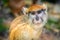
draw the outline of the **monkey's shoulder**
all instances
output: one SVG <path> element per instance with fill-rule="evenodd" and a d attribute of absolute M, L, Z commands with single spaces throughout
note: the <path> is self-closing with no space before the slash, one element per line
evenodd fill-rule
<path fill-rule="evenodd" d="M 17 17 L 11 22 L 10 26 L 10 30 L 14 29 L 19 23 L 20 25 L 27 22 L 25 21 L 24 17 L 26 16 L 22 15 L 18 17 Z"/>

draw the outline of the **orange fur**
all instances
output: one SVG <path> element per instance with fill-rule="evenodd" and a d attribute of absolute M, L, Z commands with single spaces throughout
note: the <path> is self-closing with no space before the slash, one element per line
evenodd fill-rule
<path fill-rule="evenodd" d="M 28 9 L 27 12 L 32 11 L 38 10 L 41 9 L 46 9 L 45 6 L 36 4 L 31 5 Z"/>
<path fill-rule="evenodd" d="M 16 19 L 12 21 L 11 25 L 10 30 L 9 40 L 38 40 L 41 34 L 42 30 L 43 27 L 40 27 L 40 29 L 36 30 L 32 27 L 34 27 L 34 25 L 30 25 L 30 22 L 29 22 L 27 17 L 24 15 L 17 17 Z M 32 11 L 40 9 L 43 9 L 45 7 L 41 5 L 33 5 L 29 7 L 27 11 Z M 26 20 L 25 21 L 25 19 L 26 19 Z"/>
<path fill-rule="evenodd" d="M 21 17 L 17 17 L 12 23 L 10 29 L 10 33 L 9 40 L 18 40 L 16 39 L 21 40 L 19 39 L 24 40 L 30 40 L 34 39 L 35 40 L 36 39 L 37 40 L 39 37 L 42 31 L 42 27 L 40 30 L 41 31 L 37 31 L 31 27 L 31 25 L 27 22 L 21 22 L 23 21 L 19 19 L 23 19 L 24 20 L 22 17 L 24 16 L 19 16 Z M 28 39 L 22 39 L 26 37 L 23 35 L 26 35 L 30 38 Z M 27 34 L 24 33 L 25 31 L 26 33 Z M 36 33 L 37 34 L 34 33 L 35 31 Z M 29 34 L 29 35 L 28 36 L 28 34 Z"/>

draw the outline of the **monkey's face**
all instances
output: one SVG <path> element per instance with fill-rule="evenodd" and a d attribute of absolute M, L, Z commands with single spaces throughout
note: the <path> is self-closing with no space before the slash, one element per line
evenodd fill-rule
<path fill-rule="evenodd" d="M 41 9 L 43 8 L 39 9 L 38 9 L 31 11 L 28 12 L 29 19 L 30 23 L 32 23 L 34 25 L 40 26 L 40 27 L 44 26 L 47 21 L 47 13 L 46 9 Z"/>

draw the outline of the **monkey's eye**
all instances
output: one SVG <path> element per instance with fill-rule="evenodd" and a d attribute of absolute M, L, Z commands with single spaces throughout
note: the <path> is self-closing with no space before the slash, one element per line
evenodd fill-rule
<path fill-rule="evenodd" d="M 30 14 L 34 15 L 35 14 L 34 10 L 33 12 L 28 12 L 28 14 Z"/>
<path fill-rule="evenodd" d="M 36 12 L 38 13 L 39 14 L 43 11 L 40 10 Z"/>
<path fill-rule="evenodd" d="M 30 12 L 29 10 L 28 14 L 32 13 Z"/>
<path fill-rule="evenodd" d="M 34 13 L 36 12 L 31 12 L 32 15 L 36 14 Z"/>
<path fill-rule="evenodd" d="M 41 9 L 41 11 L 45 11 L 47 9 Z"/>

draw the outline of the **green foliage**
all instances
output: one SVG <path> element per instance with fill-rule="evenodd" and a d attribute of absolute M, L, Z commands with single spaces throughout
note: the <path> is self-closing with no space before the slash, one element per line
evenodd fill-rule
<path fill-rule="evenodd" d="M 7 0 L 1 0 L 5 3 L 7 3 L 9 1 Z"/>
<path fill-rule="evenodd" d="M 53 27 L 53 30 L 55 28 L 59 30 L 60 30 L 60 20 L 56 21 L 51 19 L 48 19 L 48 21 L 45 27 L 47 29 L 51 31 Z M 54 24 L 54 27 L 50 25 Z"/>
<path fill-rule="evenodd" d="M 8 30 L 6 29 L 8 28 L 4 25 L 3 24 L 3 18 L 0 18 L 0 32 Z"/>

